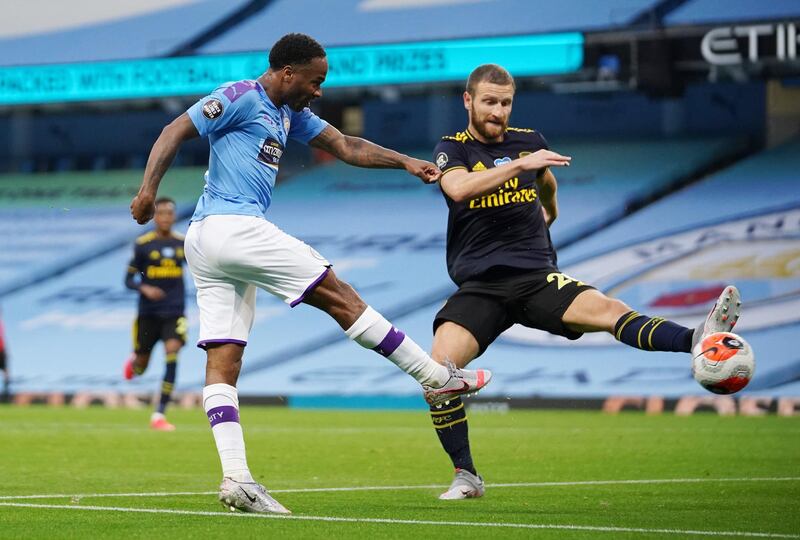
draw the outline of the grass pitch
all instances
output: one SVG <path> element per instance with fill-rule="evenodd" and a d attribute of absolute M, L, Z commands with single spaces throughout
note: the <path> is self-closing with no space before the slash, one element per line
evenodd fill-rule
<path fill-rule="evenodd" d="M 551 412 L 469 413 L 475 463 L 487 481 L 487 496 L 477 500 L 440 501 L 435 497 L 451 482 L 451 465 L 439 446 L 426 412 L 304 411 L 244 406 L 241 413 L 251 470 L 294 515 L 289 518 L 259 517 L 222 511 L 215 494 L 221 475 L 213 440 L 203 412 L 172 409 L 170 419 L 179 427 L 175 433 L 152 433 L 147 426 L 149 411 L 0 407 L 0 447 L 2 451 L 2 481 L 0 489 L 0 538 L 250 538 L 255 537 L 284 538 L 399 538 L 403 537 L 604 539 L 713 537 L 800 538 L 800 418 L 694 416 L 686 418 L 667 415 L 652 417 L 633 412 L 611 417 L 595 412 Z"/>

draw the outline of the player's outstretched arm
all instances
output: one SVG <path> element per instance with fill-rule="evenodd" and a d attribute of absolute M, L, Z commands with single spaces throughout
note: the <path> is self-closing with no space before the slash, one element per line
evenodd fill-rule
<path fill-rule="evenodd" d="M 130 205 L 132 217 L 140 224 L 145 224 L 153 217 L 155 210 L 154 203 L 160 182 L 173 160 L 181 144 L 185 141 L 200 136 L 188 114 L 184 113 L 164 128 L 152 148 L 147 163 L 142 184 L 137 195 Z"/>
<path fill-rule="evenodd" d="M 426 161 L 417 159 L 383 147 L 362 138 L 344 135 L 337 129 L 328 124 L 319 135 L 310 141 L 311 146 L 325 150 L 341 160 L 351 165 L 368 168 L 385 168 L 404 169 L 424 182 L 429 183 L 437 181 L 440 176 L 440 172 L 434 164 Z"/>
<path fill-rule="evenodd" d="M 449 171 L 442 177 L 441 184 L 443 190 L 450 198 L 457 202 L 461 202 L 491 193 L 510 179 L 525 171 L 540 170 L 552 166 L 568 166 L 572 158 L 547 150 L 540 150 L 524 157 L 514 160 L 507 164 L 481 171 L 469 172 L 462 168 Z"/>

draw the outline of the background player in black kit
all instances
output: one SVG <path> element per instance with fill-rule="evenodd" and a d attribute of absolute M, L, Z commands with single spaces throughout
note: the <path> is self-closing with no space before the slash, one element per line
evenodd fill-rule
<path fill-rule="evenodd" d="M 439 183 L 449 209 L 447 240 L 447 272 L 459 288 L 434 318 L 433 359 L 462 367 L 481 354 L 504 331 L 516 323 L 576 340 L 585 332 L 607 331 L 625 344 L 644 350 L 688 352 L 703 335 L 732 329 L 738 318 L 741 301 L 735 287 L 727 286 L 707 318 L 694 331 L 664 319 L 639 314 L 620 301 L 560 272 L 548 228 L 558 215 L 557 182 L 549 167 L 568 166 L 572 158 L 550 151 L 544 137 L 533 130 L 508 127 L 515 89 L 513 77 L 501 66 L 488 64 L 477 67 L 468 78 L 464 101 L 470 123 L 465 131 L 443 138 L 434 151 L 435 160 L 443 174 Z M 469 447 L 467 419 L 460 397 L 441 404 L 427 394 L 436 433 L 456 468 L 455 480 L 440 499 L 463 499 L 483 495 L 484 482 L 475 469 Z"/>
<path fill-rule="evenodd" d="M 166 419 L 164 414 L 175 383 L 178 353 L 186 341 L 187 322 L 184 313 L 185 292 L 183 279 L 184 249 L 184 236 L 172 231 L 175 220 L 175 202 L 168 198 L 161 198 L 154 202 L 156 207 L 154 218 L 156 229 L 138 238 L 135 243 L 133 257 L 128 268 L 125 283 L 128 288 L 140 291 L 138 313 L 133 330 L 134 352 L 124 365 L 124 377 L 129 380 L 145 371 L 148 365 L 153 347 L 160 340 L 165 343 L 166 367 L 162 383 L 159 404 L 149 423 L 154 430 L 171 431 L 175 429 Z"/>

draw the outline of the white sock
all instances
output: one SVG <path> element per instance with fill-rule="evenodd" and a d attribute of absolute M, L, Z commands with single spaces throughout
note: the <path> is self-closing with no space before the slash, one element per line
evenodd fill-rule
<path fill-rule="evenodd" d="M 448 369 L 434 360 L 411 339 L 402 332 L 394 327 L 376 311 L 368 306 L 362 314 L 350 328 L 345 331 L 347 336 L 363 347 L 373 350 L 386 357 L 404 371 L 413 377 L 420 383 L 438 387 L 446 383 L 449 378 Z"/>
<path fill-rule="evenodd" d="M 238 394 L 235 387 L 221 383 L 208 385 L 203 388 L 203 405 L 210 422 L 221 462 L 224 476 L 239 482 L 254 482 L 246 461 L 245 448 L 242 429 L 239 420 L 239 409 Z"/>

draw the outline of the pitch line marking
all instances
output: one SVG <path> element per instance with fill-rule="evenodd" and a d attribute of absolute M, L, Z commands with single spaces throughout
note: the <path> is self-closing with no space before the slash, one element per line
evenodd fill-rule
<path fill-rule="evenodd" d="M 486 484 L 486 488 L 545 487 L 576 486 L 621 485 L 677 484 L 686 483 L 741 482 L 761 482 L 800 481 L 800 477 L 754 477 L 750 478 L 699 478 L 665 479 L 621 480 L 601 480 L 579 481 L 503 483 Z M 152 497 L 215 495 L 218 491 L 199 491 L 197 492 L 158 492 L 112 493 L 61 494 L 12 495 L 0 496 L 0 500 L 51 499 L 56 498 L 77 498 Z M 273 489 L 267 489 L 271 493 L 303 493 L 402 490 L 431 489 L 447 488 L 450 484 L 432 484 L 428 485 L 372 486 Z"/>
<path fill-rule="evenodd" d="M 484 522 L 469 522 L 395 519 L 383 518 L 354 518 L 327 516 L 260 514 L 249 514 L 233 512 L 192 511 L 186 510 L 143 508 L 62 505 L 27 503 L 0 502 L 0 507 L 12 507 L 46 509 L 59 509 L 112 512 L 184 515 L 199 516 L 221 516 L 238 518 L 273 519 L 351 523 L 395 524 L 412 525 L 477 527 L 561 530 L 571 530 L 620 533 L 651 533 L 702 536 L 730 536 L 758 538 L 800 539 L 800 535 L 776 533 L 738 531 L 715 531 L 668 529 L 658 529 L 560 524 L 539 524 Z"/>

